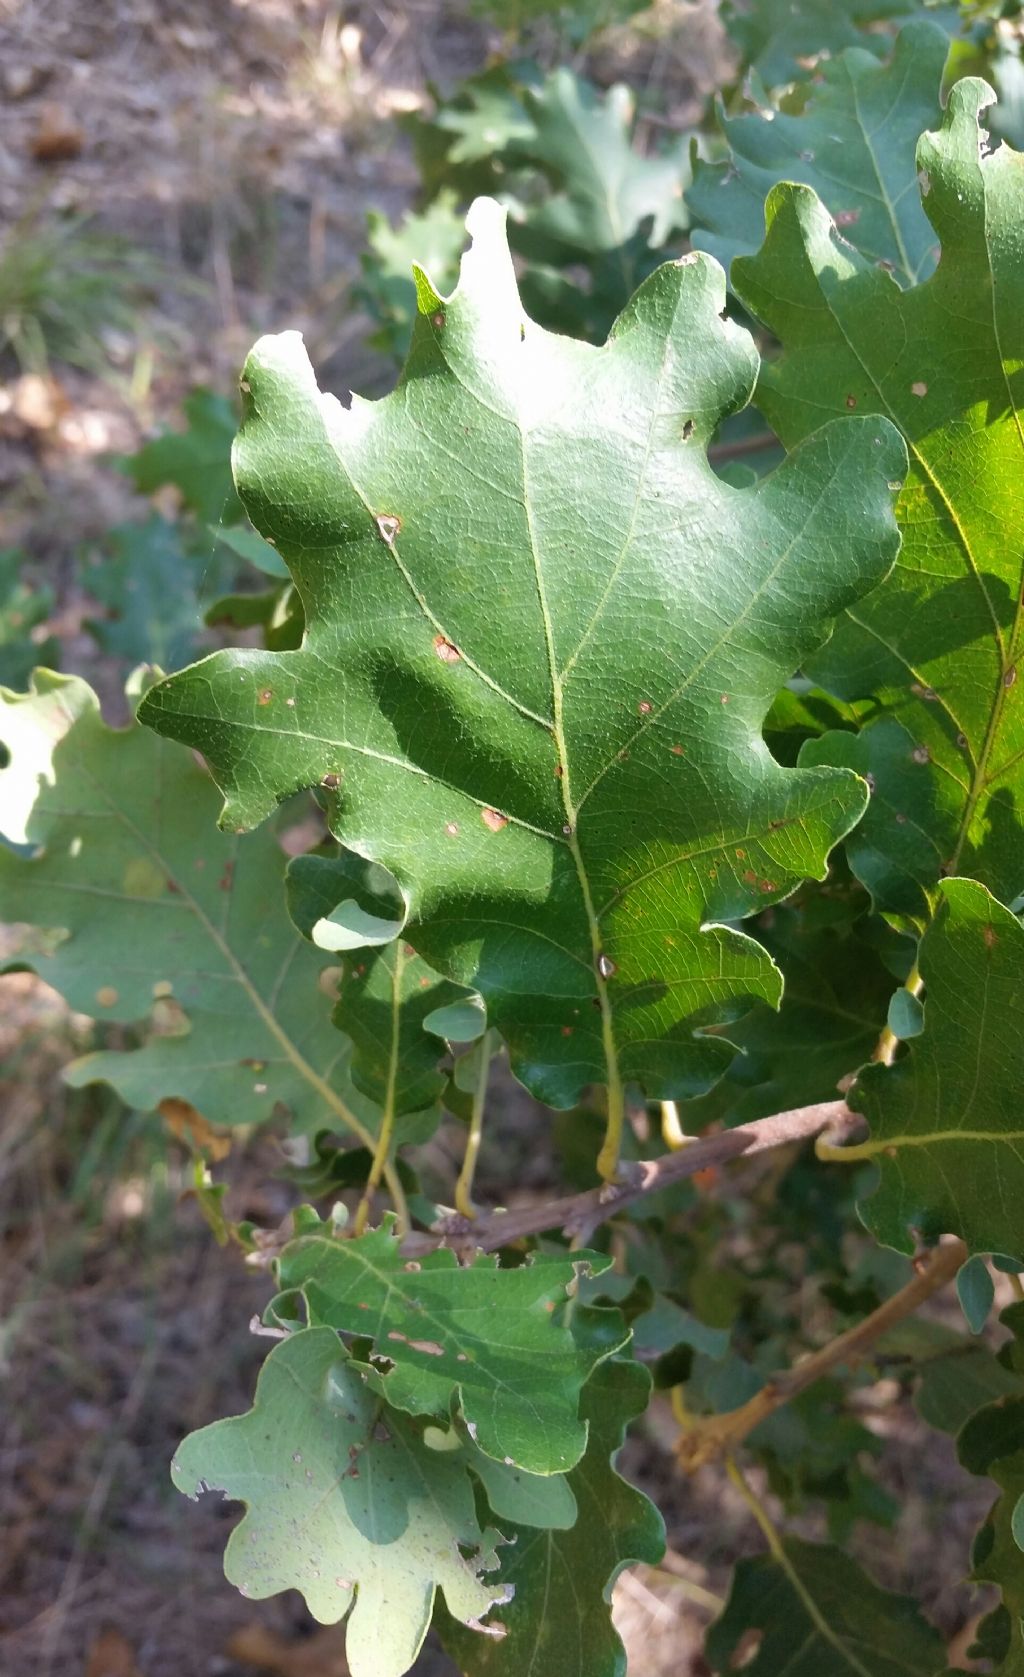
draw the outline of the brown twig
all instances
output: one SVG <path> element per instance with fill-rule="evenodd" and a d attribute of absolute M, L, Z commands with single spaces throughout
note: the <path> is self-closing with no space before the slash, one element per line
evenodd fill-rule
<path fill-rule="evenodd" d="M 922 1262 L 910 1282 L 863 1320 L 787 1371 L 777 1374 L 745 1404 L 725 1414 L 689 1418 L 676 1448 L 681 1464 L 690 1471 L 710 1461 L 730 1455 L 762 1421 L 836 1367 L 858 1362 L 887 1330 L 915 1311 L 923 1302 L 953 1278 L 968 1255 L 964 1243 L 957 1238 L 941 1246 Z"/>
<path fill-rule="evenodd" d="M 450 1218 L 430 1233 L 409 1235 L 403 1243 L 403 1251 L 412 1256 L 442 1244 L 491 1251 L 548 1230 L 561 1229 L 571 1238 L 585 1227 L 596 1227 L 632 1202 L 707 1169 L 828 1132 L 844 1138 L 864 1121 L 840 1099 L 788 1111 L 693 1141 L 677 1151 L 652 1161 L 622 1165 L 623 1180 L 577 1194 L 469 1220 L 461 1217 Z"/>

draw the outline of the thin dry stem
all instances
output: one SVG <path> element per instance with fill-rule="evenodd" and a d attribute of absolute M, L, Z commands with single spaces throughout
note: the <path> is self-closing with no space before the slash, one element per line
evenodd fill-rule
<path fill-rule="evenodd" d="M 954 1277 L 968 1255 L 964 1243 L 956 1238 L 941 1246 L 922 1262 L 910 1282 L 866 1318 L 787 1371 L 777 1374 L 753 1397 L 737 1409 L 721 1415 L 687 1418 L 676 1450 L 683 1466 L 691 1471 L 712 1460 L 731 1456 L 757 1425 L 833 1369 L 860 1361 L 887 1330 L 918 1309 L 920 1305 Z"/>

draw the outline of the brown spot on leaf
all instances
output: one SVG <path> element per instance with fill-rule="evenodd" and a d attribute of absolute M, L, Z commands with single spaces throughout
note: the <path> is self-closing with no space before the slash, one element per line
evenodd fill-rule
<path fill-rule="evenodd" d="M 915 763 L 922 764 L 927 764 L 931 760 L 929 748 L 924 745 L 918 745 L 912 752 L 912 758 Z"/>
<path fill-rule="evenodd" d="M 434 647 L 438 657 L 445 663 L 453 664 L 461 660 L 461 654 L 458 648 L 442 634 L 438 634 L 434 639 Z"/>
<path fill-rule="evenodd" d="M 927 395 L 928 389 L 928 384 L 924 381 L 918 380 L 911 384 L 911 392 L 915 397 L 922 398 Z"/>
<path fill-rule="evenodd" d="M 272 689 L 268 688 L 263 688 L 258 695 L 258 704 L 264 706 L 270 703 L 273 696 Z"/>
<path fill-rule="evenodd" d="M 119 992 L 113 986 L 102 986 L 95 992 L 95 1000 L 98 1006 L 106 1008 L 113 1007 L 119 999 Z"/>
<path fill-rule="evenodd" d="M 991 925 L 986 925 L 983 929 L 983 938 L 987 948 L 991 949 L 999 942 L 998 935 Z"/>
<path fill-rule="evenodd" d="M 493 808 L 488 807 L 481 810 L 481 818 L 485 826 L 492 832 L 500 832 L 508 823 L 508 818 Z"/>
<path fill-rule="evenodd" d="M 456 822 L 449 822 L 445 824 L 445 833 L 449 836 L 457 836 L 459 832 L 459 828 Z"/>
<path fill-rule="evenodd" d="M 845 405 L 847 409 L 855 409 L 857 406 L 857 400 L 856 396 L 852 394 L 848 394 L 845 399 Z"/>
<path fill-rule="evenodd" d="M 401 519 L 396 515 L 385 514 L 377 516 L 376 522 L 379 533 L 387 545 L 392 546 L 402 527 Z"/>
<path fill-rule="evenodd" d="M 649 715 L 653 709 L 651 701 L 645 699 L 640 701 L 637 708 L 640 715 Z"/>
<path fill-rule="evenodd" d="M 1003 679 L 1003 686 L 1007 689 L 1011 688 L 1016 682 L 1018 674 L 1016 664 L 1008 668 L 1004 674 Z"/>
<path fill-rule="evenodd" d="M 330 772 L 323 776 L 319 784 L 323 789 L 330 790 L 336 790 L 340 785 L 341 781 L 341 777 L 338 773 Z"/>
<path fill-rule="evenodd" d="M 836 212 L 833 219 L 837 228 L 847 227 L 855 224 L 860 220 L 860 210 L 844 210 Z"/>

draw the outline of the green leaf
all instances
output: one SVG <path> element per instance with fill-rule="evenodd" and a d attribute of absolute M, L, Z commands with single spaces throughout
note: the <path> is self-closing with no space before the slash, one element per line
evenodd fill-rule
<path fill-rule="evenodd" d="M 208 533 L 215 542 L 236 556 L 251 564 L 266 575 L 277 578 L 286 578 L 288 574 L 287 568 L 273 547 L 256 532 L 245 526 L 232 527 L 221 524 L 213 524 L 208 527 Z"/>
<path fill-rule="evenodd" d="M 313 1234 L 289 1243 L 279 1259 L 278 1280 L 285 1292 L 302 1290 L 310 1322 L 372 1340 L 378 1354 L 394 1363 L 381 1385 L 389 1403 L 408 1412 L 446 1418 L 456 1396 L 475 1440 L 486 1454 L 535 1473 L 563 1472 L 581 1459 L 588 1431 L 578 1412 L 580 1389 L 599 1361 L 621 1347 L 628 1336 L 617 1312 L 595 1312 L 595 1333 L 582 1349 L 559 1315 L 579 1264 L 608 1265 L 592 1254 L 562 1258 L 538 1257 L 516 1269 L 498 1269 L 495 1259 L 481 1256 L 470 1267 L 460 1267 L 453 1253 L 444 1248 L 407 1264 L 389 1227 L 341 1241 Z"/>
<path fill-rule="evenodd" d="M 816 898 L 797 908 L 786 905 L 768 911 L 753 929 L 783 974 L 785 986 L 780 1012 L 760 1004 L 728 1031 L 739 1050 L 725 1075 L 705 1096 L 678 1105 L 681 1127 L 687 1135 L 699 1135 L 715 1122 L 744 1123 L 795 1107 L 835 1098 L 838 1085 L 870 1057 L 884 1023 L 893 980 L 872 944 L 870 921 L 857 911 L 864 903 L 858 889 L 859 903 Z"/>
<path fill-rule="evenodd" d="M 297 858 L 288 868 L 287 895 L 289 913 L 301 932 L 320 948 L 333 952 L 358 950 L 343 962 L 334 1022 L 353 1042 L 351 1069 L 354 1082 L 365 1094 L 395 1116 L 435 1105 L 446 1080 L 438 1064 L 448 1045 L 426 1024 L 432 1015 L 467 1003 L 467 991 L 441 978 L 396 935 L 402 926 L 383 916 L 395 912 L 394 884 L 384 870 L 347 851 L 335 856 L 313 855 Z"/>
<path fill-rule="evenodd" d="M 1024 250 L 1016 234 L 1024 211 L 1024 181 L 1018 157 L 1005 147 L 987 156 L 978 115 L 992 97 L 983 82 L 963 80 L 952 89 L 941 132 L 923 136 L 916 151 L 925 210 L 942 243 L 941 265 L 928 281 L 904 291 L 839 238 L 818 198 L 801 186 L 778 186 L 768 199 L 768 236 L 757 258 L 736 260 L 732 278 L 740 298 L 782 339 L 784 354 L 762 373 L 757 398 L 774 429 L 791 446 L 833 412 L 884 413 L 899 425 L 910 445 L 911 471 L 896 510 L 904 541 L 897 567 L 880 589 L 848 611 L 827 648 L 806 663 L 807 674 L 847 700 L 874 694 L 888 713 L 857 740 L 837 734 L 805 747 L 801 763 L 841 762 L 871 776 L 875 790 L 868 816 L 850 846 L 851 864 L 885 909 L 921 916 L 942 873 L 970 873 L 1008 902 L 1024 888 L 1024 857 L 1016 812 L 1024 799 L 1024 718 L 1017 679 L 1024 581 L 1024 501 L 1018 492 L 1022 464 L 1021 363 L 1024 358 Z"/>
<path fill-rule="evenodd" d="M 54 598 L 52 590 L 32 588 L 20 579 L 25 556 L 17 549 L 0 550 L 0 686 L 20 689 L 27 683 L 32 669 L 39 665 L 55 669 L 60 660 L 61 650 L 59 641 L 52 635 L 37 639 L 33 632 L 42 627 L 53 608 Z"/>
<path fill-rule="evenodd" d="M 687 225 L 682 190 L 689 176 L 688 145 L 681 139 L 662 155 L 644 156 L 634 147 L 635 101 L 630 89 L 620 83 L 602 94 L 565 67 L 553 71 L 539 88 L 526 88 L 523 101 L 534 126 L 531 136 L 520 138 L 513 148 L 515 155 L 531 159 L 556 183 L 556 190 L 528 215 L 529 235 L 549 238 L 571 250 L 591 254 L 621 250 L 644 223 L 650 222 L 649 243 L 658 247 Z M 640 276 L 622 275 L 622 304 L 628 299 Z"/>
<path fill-rule="evenodd" d="M 268 1118 L 279 1102 L 291 1110 L 297 1126 L 312 1129 L 329 1121 L 346 1129 L 357 1106 L 362 1135 L 376 1123 L 370 1103 L 341 1099 L 349 1044 L 333 1028 L 317 981 L 328 959 L 300 940 L 284 909 L 285 858 L 271 830 L 245 840 L 216 831 L 217 791 L 190 754 L 137 727 L 113 730 L 103 723 L 95 696 L 81 679 L 38 672 L 29 695 L 0 694 L 0 739 L 11 760 L 0 772 L 0 809 L 8 838 L 41 847 L 27 859 L 0 850 L 0 918 L 66 933 L 48 952 L 18 955 L 13 964 L 29 964 L 78 1011 L 100 1020 L 153 1025 L 142 1047 L 86 1054 L 68 1069 L 73 1085 L 107 1080 L 130 1106 L 149 1111 L 167 1096 L 187 1100 L 215 1124 L 251 1123 Z"/>
<path fill-rule="evenodd" d="M 196 564 L 184 552 L 178 527 L 154 513 L 146 522 L 125 524 L 109 531 L 101 558 L 82 570 L 82 581 L 89 594 L 108 610 L 103 618 L 86 618 L 86 626 L 104 651 L 133 665 L 145 662 L 163 668 L 176 668 L 194 655 L 197 635 L 203 624 L 198 602 Z"/>
<path fill-rule="evenodd" d="M 940 86 L 949 43 L 945 32 L 927 21 L 915 21 L 900 31 L 890 60 L 883 63 L 862 47 L 850 48 L 822 68 L 821 79 L 812 86 L 807 104 L 795 115 L 779 109 L 718 118 L 730 150 L 727 160 L 712 165 L 697 160 L 686 200 L 694 225 L 692 244 L 713 254 L 728 271 L 734 256 L 754 254 L 764 238 L 764 204 L 770 190 L 780 180 L 799 182 L 815 190 L 847 241 L 869 261 L 887 267 L 901 285 L 912 284 L 931 272 L 935 261 L 935 237 L 917 193 L 915 146 L 921 131 L 941 121 Z"/>
<path fill-rule="evenodd" d="M 658 1097 L 696 1094 L 721 1072 L 732 1050 L 699 1028 L 780 993 L 778 971 L 759 944 L 718 924 L 785 896 L 803 876 L 824 874 L 828 850 L 861 813 L 865 790 L 846 771 L 779 769 L 766 753 L 759 727 L 778 686 L 824 636 L 834 613 L 885 574 L 894 550 L 888 484 L 901 470 L 902 446 L 885 422 L 851 420 L 822 432 L 750 491 L 733 491 L 713 474 L 704 447 L 720 416 L 746 401 L 757 367 L 750 337 L 723 319 L 724 276 L 706 256 L 663 267 L 642 286 L 602 350 L 546 334 L 522 317 L 498 208 L 482 201 L 472 213 L 473 246 L 452 299 L 426 299 L 404 379 L 395 395 L 347 410 L 320 394 L 296 334 L 263 340 L 247 362 L 248 414 L 236 448 L 236 473 L 251 516 L 287 560 L 307 603 L 307 637 L 299 653 L 222 652 L 151 690 L 139 713 L 148 724 L 202 750 L 227 795 L 226 824 L 251 827 L 294 789 L 323 781 L 334 791 L 332 825 L 345 845 L 387 866 L 403 892 L 408 940 L 436 971 L 482 992 L 490 1019 L 510 1043 L 515 1073 L 549 1105 L 573 1106 L 587 1082 L 637 1080 Z M 646 634 L 636 635 L 636 599 L 646 601 Z"/>
<path fill-rule="evenodd" d="M 955 1437 L 969 1417 L 986 1404 L 1006 1395 L 1024 1395 L 1024 1382 L 1019 1375 L 1005 1368 L 989 1348 L 964 1339 L 954 1349 L 926 1359 L 921 1366 L 919 1387 L 915 1399 L 917 1412 L 928 1425 Z"/>
<path fill-rule="evenodd" d="M 726 1609 L 708 1632 L 705 1652 L 715 1672 L 727 1671 L 747 1632 L 760 1631 L 761 1641 L 753 1658 L 742 1665 L 746 1677 L 779 1677 L 784 1670 L 805 1670 L 817 1677 L 934 1677 L 945 1661 L 944 1643 L 910 1598 L 883 1591 L 845 1550 L 828 1545 L 814 1545 L 796 1538 L 786 1538 L 771 1555 L 739 1561 Z"/>
<path fill-rule="evenodd" d="M 958 1298 L 970 1331 L 974 1334 L 979 1334 L 983 1331 L 994 1302 L 994 1283 L 985 1258 L 978 1253 L 963 1264 L 957 1275 L 956 1282 Z"/>
<path fill-rule="evenodd" d="M 847 1100 L 870 1121 L 870 1140 L 843 1150 L 844 1156 L 875 1159 L 879 1172 L 878 1188 L 861 1207 L 862 1219 L 880 1241 L 903 1252 L 914 1252 L 916 1238 L 931 1242 L 944 1232 L 959 1233 L 973 1252 L 1024 1256 L 1024 1228 L 1019 1209 L 1024 1200 L 1024 1154 L 1021 1149 L 1020 1090 L 1024 1081 L 1024 927 L 977 882 L 960 879 L 942 882 L 937 913 L 920 943 L 919 967 L 925 986 L 925 1028 L 895 1065 L 865 1067 Z"/>
<path fill-rule="evenodd" d="M 1005 1397 L 974 1414 L 965 1424 L 957 1440 L 960 1463 L 972 1474 L 991 1477 L 1002 1491 L 975 1540 L 972 1553 L 973 1579 L 998 1586 L 1010 1618 L 1009 1653 L 1016 1662 L 1024 1661 L 1024 1558 L 1020 1520 L 1021 1499 L 1024 1495 L 1024 1396 Z"/>
<path fill-rule="evenodd" d="M 243 513 L 231 479 L 230 449 L 237 422 L 234 405 L 216 392 L 200 388 L 192 391 L 182 404 L 187 426 L 184 431 L 168 431 L 149 442 L 122 463 L 125 471 L 141 494 L 150 494 L 170 484 L 179 490 L 185 505 L 195 512 L 204 523 L 237 523 Z"/>
<path fill-rule="evenodd" d="M 259 593 L 240 593 L 221 596 L 204 613 L 204 622 L 211 626 L 227 626 L 239 629 L 258 627 L 263 630 L 263 644 L 272 651 L 292 650 L 301 645 L 305 625 L 302 603 L 297 591 L 290 581 L 282 585 Z"/>
<path fill-rule="evenodd" d="M 530 263 L 523 276 L 522 300 L 541 324 L 600 343 L 638 285 L 649 275 L 687 224 L 683 191 L 691 172 L 688 142 L 682 137 L 660 154 L 644 155 L 635 144 L 635 100 L 629 88 L 619 84 L 602 93 L 564 67 L 553 71 L 539 87 L 524 89 L 523 101 L 534 131 L 510 147 L 511 163 L 526 162 L 540 173 L 545 186 L 513 176 L 506 196 L 512 210 L 511 243 Z M 587 270 L 586 283 L 580 285 L 579 268 Z"/>
<path fill-rule="evenodd" d="M 416 287 L 411 273 L 415 263 L 425 270 L 438 290 L 446 290 L 455 277 L 464 242 L 464 215 L 458 210 L 456 192 L 446 187 L 424 210 L 408 214 L 393 228 L 384 215 L 371 211 L 368 218 L 368 249 L 361 257 L 362 278 L 354 293 L 377 325 L 372 343 L 401 360 L 406 353 L 416 313 Z"/>
<path fill-rule="evenodd" d="M 624 1652 L 611 1618 L 609 1599 L 615 1579 L 625 1566 L 637 1562 L 657 1563 L 664 1548 L 663 1522 L 653 1505 L 615 1472 L 613 1463 L 627 1424 L 646 1407 L 650 1379 L 638 1365 L 612 1360 L 600 1365 L 584 1388 L 580 1412 L 590 1429 L 585 1457 L 567 1477 L 579 1509 L 576 1525 L 567 1530 L 505 1532 L 516 1544 L 503 1557 L 502 1576 L 516 1592 L 500 1614 L 507 1636 L 499 1643 L 472 1636 L 447 1613 L 438 1615 L 437 1630 L 466 1677 L 502 1677 L 529 1672 L 531 1677 L 619 1677 L 624 1670 Z"/>
<path fill-rule="evenodd" d="M 725 0 L 721 12 L 729 34 L 741 53 L 742 69 L 753 68 L 769 88 L 804 77 L 822 61 L 858 44 L 881 55 L 885 51 L 889 37 L 865 27 L 911 14 L 917 9 L 916 0 L 741 0 Z"/>
<path fill-rule="evenodd" d="M 496 1532 L 480 1530 L 464 1459 L 428 1447 L 413 1423 L 383 1406 L 329 1329 L 299 1332 L 274 1349 L 261 1370 L 253 1409 L 245 1415 L 215 1422 L 184 1439 L 171 1466 L 174 1485 L 192 1497 L 213 1488 L 247 1504 L 247 1514 L 231 1534 L 225 1554 L 225 1573 L 247 1598 L 262 1599 L 290 1588 L 299 1589 L 313 1618 L 329 1625 L 348 1615 L 345 1650 L 352 1677 L 400 1677 L 412 1666 L 428 1629 L 436 1589 L 440 1588 L 451 1613 L 474 1628 L 494 1604 L 507 1599 L 507 1585 L 485 1578 L 497 1569 Z"/>

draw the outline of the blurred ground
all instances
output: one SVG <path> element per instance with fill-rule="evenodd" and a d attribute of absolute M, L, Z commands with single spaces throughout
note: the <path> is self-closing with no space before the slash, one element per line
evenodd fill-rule
<path fill-rule="evenodd" d="M 22 543 L 57 593 L 65 667 L 84 670 L 109 695 L 72 583 L 74 546 L 125 518 L 139 503 L 106 458 L 174 417 L 182 395 L 197 382 L 230 391 L 246 347 L 263 328 L 302 327 L 326 386 L 374 392 L 386 376 L 350 298 L 368 207 L 398 213 L 411 194 L 415 172 L 389 118 L 484 64 L 501 32 L 435 0 L 336 6 L 324 0 L 0 0 L 0 224 L 34 229 L 55 210 L 78 212 L 153 259 L 151 298 L 128 333 L 109 337 L 102 372 L 52 366 L 44 377 L 0 382 L 0 546 Z M 0 979 L 0 1216 L 3 1228 L 0 1333 L 0 1677 L 233 1677 L 263 1669 L 291 1677 L 344 1677 L 339 1634 L 314 1632 L 295 1597 L 247 1604 L 224 1584 L 219 1557 L 234 1510 L 190 1506 L 171 1491 L 166 1464 L 184 1431 L 247 1405 L 263 1347 L 246 1326 L 265 1298 L 265 1282 L 215 1244 L 188 1197 L 185 1154 L 151 1121 L 125 1115 L 99 1094 L 70 1095 L 58 1075 L 89 1029 L 27 974 Z M 748 1517 L 717 1473 L 681 1483 L 672 1470 L 670 1418 L 657 1407 L 625 1460 L 665 1509 L 673 1553 L 665 1569 L 624 1578 L 616 1596 L 633 1677 L 701 1677 L 700 1638 L 737 1553 L 757 1545 Z M 878 1423 L 893 1443 L 884 1476 L 905 1502 L 900 1530 L 870 1543 L 891 1582 L 918 1590 L 951 1632 L 966 1612 L 942 1590 L 961 1562 L 987 1493 L 965 1496 L 946 1444 L 895 1411 Z M 588 66 L 597 79 L 657 83 L 673 119 L 692 121 L 714 83 L 722 49 L 710 9 L 666 2 L 664 27 L 650 36 L 612 36 Z M 481 1181 L 541 1192 L 553 1174 L 544 1129 L 512 1094 L 502 1115 L 502 1154 L 485 1154 Z M 287 1205 L 282 1191 L 266 1189 L 271 1138 L 245 1147 L 230 1160 L 231 1214 L 275 1222 Z M 453 1668 L 428 1647 L 416 1674 L 441 1677 Z"/>

